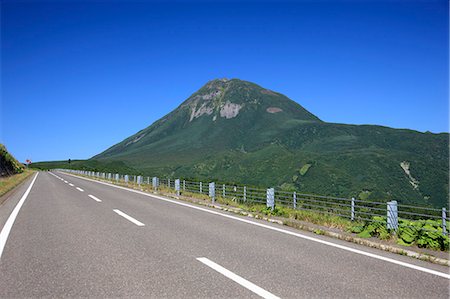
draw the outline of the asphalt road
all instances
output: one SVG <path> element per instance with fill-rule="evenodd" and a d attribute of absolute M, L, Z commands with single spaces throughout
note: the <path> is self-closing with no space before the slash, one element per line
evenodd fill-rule
<path fill-rule="evenodd" d="M 238 298 L 242 297 L 321 298 L 401 297 L 406 298 L 449 298 L 449 268 L 432 264 L 393 254 L 248 218 L 225 213 L 172 200 L 168 201 L 86 180 L 66 174 L 41 172 L 36 179 L 13 225 L 0 259 L 0 298 L 21 297 L 135 297 L 206 298 L 217 297 Z M 0 207 L 0 227 L 4 226 L 13 208 L 31 183 L 31 179 Z M 425 273 L 422 268 L 437 272 Z M 446 273 L 443 278 L 435 273 Z"/>

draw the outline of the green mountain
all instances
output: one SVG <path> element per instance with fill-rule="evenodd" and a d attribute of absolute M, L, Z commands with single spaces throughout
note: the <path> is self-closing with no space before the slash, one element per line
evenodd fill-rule
<path fill-rule="evenodd" d="M 122 163 L 125 167 L 146 175 L 192 178 L 241 183 L 256 186 L 273 186 L 286 190 L 295 190 L 305 193 L 347 197 L 352 196 L 372 200 L 382 200 L 395 199 L 402 203 L 422 204 L 438 207 L 448 206 L 449 133 L 435 134 L 370 125 L 349 125 L 324 122 L 295 102 L 283 95 L 246 81 L 221 79 L 211 81 L 192 95 L 176 109 L 151 125 L 87 161 L 80 162 L 79 166 L 94 168 L 94 164 L 101 165 Z"/>

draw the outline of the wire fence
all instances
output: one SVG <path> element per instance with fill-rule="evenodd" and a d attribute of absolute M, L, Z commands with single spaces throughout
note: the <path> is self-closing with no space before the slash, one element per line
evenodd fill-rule
<path fill-rule="evenodd" d="M 156 190 L 162 187 L 181 195 L 184 192 L 195 193 L 210 196 L 213 203 L 217 196 L 235 202 L 249 205 L 260 204 L 272 209 L 276 206 L 288 207 L 297 210 L 306 211 L 345 218 L 354 221 L 383 223 L 387 228 L 396 230 L 409 228 L 423 230 L 432 233 L 441 233 L 448 236 L 449 231 L 446 223 L 450 221 L 447 206 L 440 209 L 430 207 L 399 204 L 395 201 L 381 202 L 363 200 L 352 198 L 344 198 L 307 194 L 278 190 L 274 190 L 272 199 L 269 189 L 254 188 L 240 185 L 221 184 L 213 182 L 190 181 L 186 180 L 166 178 L 148 177 L 77 170 L 58 169 L 63 171 L 96 178 L 127 185 L 132 184 L 139 186 L 147 186 Z M 439 222 L 439 229 L 430 225 L 421 227 L 414 226 L 414 221 L 425 221 L 432 220 Z"/>

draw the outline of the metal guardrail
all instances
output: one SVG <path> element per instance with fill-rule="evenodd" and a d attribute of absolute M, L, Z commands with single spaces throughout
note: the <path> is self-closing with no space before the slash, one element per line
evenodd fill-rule
<path fill-rule="evenodd" d="M 438 209 L 429 207 L 399 204 L 395 201 L 383 202 L 368 201 L 352 198 L 342 198 L 273 190 L 273 188 L 265 189 L 254 188 L 238 185 L 231 185 L 215 183 L 213 184 L 197 181 L 178 180 L 177 184 L 175 179 L 166 178 L 148 177 L 77 170 L 59 169 L 59 170 L 97 178 L 119 183 L 141 185 L 150 185 L 154 190 L 162 187 L 171 189 L 178 194 L 185 192 L 202 194 L 211 197 L 213 201 L 218 197 L 246 204 L 262 204 L 272 209 L 276 206 L 288 207 L 297 210 L 307 211 L 346 218 L 353 221 L 380 222 L 387 225 L 388 229 L 410 228 L 417 229 L 411 225 L 398 220 L 425 220 L 429 219 L 441 221 L 441 230 L 428 230 L 421 227 L 421 230 L 447 235 L 447 224 L 450 220 L 447 208 Z M 377 220 L 374 216 L 383 217 L 383 221 Z"/>

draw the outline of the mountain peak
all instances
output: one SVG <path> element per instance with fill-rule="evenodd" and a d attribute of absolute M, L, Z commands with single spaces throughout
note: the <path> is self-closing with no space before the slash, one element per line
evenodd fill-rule
<path fill-rule="evenodd" d="M 298 104 L 281 94 L 262 87 L 254 83 L 238 79 L 232 79 L 222 78 L 209 81 L 201 88 L 187 99 L 182 105 L 182 107 L 189 107 L 189 122 L 206 115 L 211 116 L 213 121 L 220 118 L 231 119 L 237 117 L 240 113 L 244 112 L 253 113 L 268 113 L 272 114 L 281 113 L 287 114 L 287 116 L 307 121 L 320 121 L 317 117 L 310 113 Z"/>

